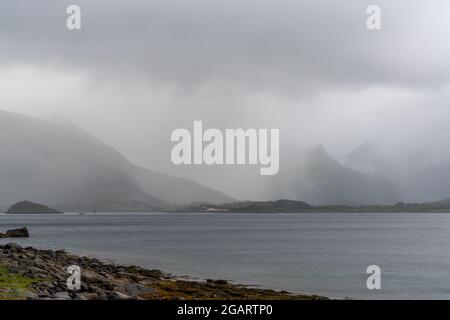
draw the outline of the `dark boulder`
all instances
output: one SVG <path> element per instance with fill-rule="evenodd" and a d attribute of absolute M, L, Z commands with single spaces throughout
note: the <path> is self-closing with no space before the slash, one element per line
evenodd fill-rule
<path fill-rule="evenodd" d="M 11 238 L 28 238 L 29 236 L 28 228 L 24 227 L 22 228 L 21 228 L 9 230 L 6 233 L 6 237 Z"/>
<path fill-rule="evenodd" d="M 5 248 L 11 250 L 11 249 L 18 250 L 22 250 L 22 248 L 19 244 L 13 243 L 9 243 L 5 245 Z"/>

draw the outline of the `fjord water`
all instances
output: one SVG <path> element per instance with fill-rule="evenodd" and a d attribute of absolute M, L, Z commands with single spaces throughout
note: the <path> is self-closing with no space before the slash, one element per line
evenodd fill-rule
<path fill-rule="evenodd" d="M 125 264 L 135 264 L 176 274 L 202 278 L 226 279 L 245 284 L 254 285 L 301 293 L 313 293 L 337 298 L 388 299 L 450 299 L 450 214 L 414 213 L 319 214 L 111 214 L 81 215 L 0 215 L 0 231 L 27 225 L 32 237 L 28 239 L 13 239 L 17 243 L 26 246 L 55 249 L 66 249 L 73 253 L 94 256 Z M 368 290 L 366 286 L 366 268 L 370 265 L 378 265 L 381 269 L 381 290 Z M 2 239 L 0 243 L 11 242 L 11 239 Z"/>

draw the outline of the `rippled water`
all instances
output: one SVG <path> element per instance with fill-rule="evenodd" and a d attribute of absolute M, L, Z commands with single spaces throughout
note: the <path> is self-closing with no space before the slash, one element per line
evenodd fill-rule
<path fill-rule="evenodd" d="M 425 213 L 365 214 L 343 214 L 118 214 L 78 215 L 0 215 L 0 231 L 22 226 L 28 226 L 32 238 L 13 240 L 22 245 L 56 249 L 64 248 L 74 253 L 113 259 L 117 262 L 161 269 L 179 275 L 187 275 L 202 278 L 214 278 L 227 279 L 242 283 L 299 292 L 320 294 L 332 297 L 345 297 L 371 299 L 388 298 L 450 298 L 450 215 Z M 381 290 L 368 290 L 366 286 L 366 267 L 374 264 L 380 266 L 382 271 Z M 12 240 L 1 239 L 1 244 Z"/>

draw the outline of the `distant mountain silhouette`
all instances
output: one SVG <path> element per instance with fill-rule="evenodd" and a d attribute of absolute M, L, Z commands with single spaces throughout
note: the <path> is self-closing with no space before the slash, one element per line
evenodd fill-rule
<path fill-rule="evenodd" d="M 386 179 L 369 175 L 345 167 L 335 160 L 330 157 L 322 146 L 318 146 L 305 154 L 301 155 L 295 165 L 291 165 L 287 168 L 281 169 L 279 174 L 273 181 L 269 193 L 276 198 L 285 198 L 305 201 L 312 204 L 346 204 L 350 205 L 369 204 L 392 204 L 398 201 L 398 193 L 394 184 Z"/>
<path fill-rule="evenodd" d="M 400 161 L 386 160 L 377 146 L 371 143 L 365 143 L 343 157 L 341 161 L 345 166 L 361 172 L 375 176 L 387 178 L 396 184 L 401 201 L 412 202 L 433 202 L 450 197 L 450 160 L 445 158 L 439 159 L 436 164 L 429 165 L 413 162 L 407 157 L 403 156 Z"/>
<path fill-rule="evenodd" d="M 342 164 L 347 167 L 354 170 L 359 171 L 366 174 L 374 175 L 378 175 L 380 172 L 382 164 L 377 154 L 376 148 L 372 142 L 368 142 L 359 146 L 355 149 L 340 159 Z"/>
<path fill-rule="evenodd" d="M 0 208 L 5 209 L 17 202 L 27 200 L 48 205 L 62 211 L 155 211 L 193 203 L 208 203 L 215 204 L 230 203 L 236 201 L 225 194 L 194 182 L 136 166 L 114 149 L 71 124 L 61 124 L 7 112 L 0 111 Z M 258 196 L 259 200 L 291 199 L 317 205 L 352 205 L 393 204 L 401 201 L 412 202 L 430 202 L 450 198 L 450 161 L 441 158 L 439 164 L 423 167 L 413 164 L 406 165 L 401 162 L 392 163 L 384 159 L 375 145 L 368 143 L 357 148 L 341 159 L 341 163 L 330 157 L 322 146 L 295 156 L 288 152 L 289 158 L 282 158 L 278 175 L 266 178 L 254 188 L 262 191 Z"/>
<path fill-rule="evenodd" d="M 440 199 L 450 198 L 450 162 L 443 162 L 438 165 L 428 166 L 412 171 L 402 182 L 406 201 L 415 201 L 419 202 L 434 201 L 440 201 Z"/>
<path fill-rule="evenodd" d="M 173 203 L 209 202 L 218 203 L 233 201 L 233 199 L 222 193 L 211 189 L 194 182 L 138 167 L 134 165 L 113 148 L 101 142 L 73 125 L 64 125 L 17 114 L 0 111 L 0 148 L 2 155 L 0 159 L 0 206 L 7 207 L 14 203 L 25 199 L 50 205 L 62 210 L 68 208 L 72 210 L 124 211 L 131 210 L 144 211 L 157 210 Z"/>

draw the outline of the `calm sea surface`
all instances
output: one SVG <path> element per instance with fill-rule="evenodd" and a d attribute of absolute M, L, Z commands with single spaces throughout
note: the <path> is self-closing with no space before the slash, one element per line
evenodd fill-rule
<path fill-rule="evenodd" d="M 351 214 L 110 214 L 84 215 L 0 215 L 0 232 L 17 227 L 28 226 L 32 238 L 13 240 L 21 245 L 55 249 L 64 248 L 74 253 L 95 256 L 125 264 L 135 264 L 150 268 L 156 268 L 179 275 L 188 275 L 193 277 L 227 279 L 235 282 L 303 293 L 313 293 L 333 297 L 344 297 L 370 299 L 398 299 L 403 298 L 450 299 L 450 214 L 411 213 L 405 214 Z M 370 265 L 378 265 L 381 269 L 381 290 L 368 290 L 366 286 L 366 268 Z M 1 238 L 0 243 L 12 242 Z"/>

